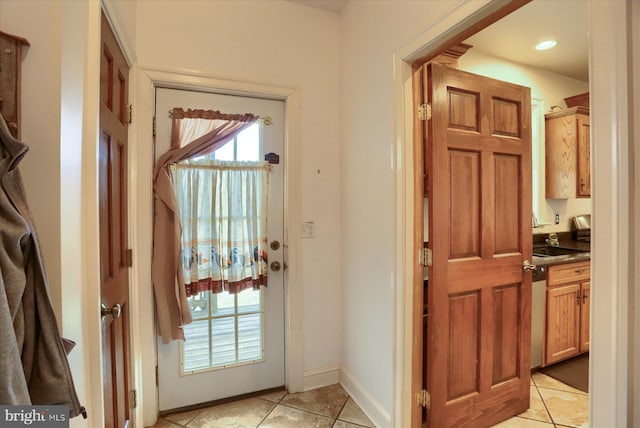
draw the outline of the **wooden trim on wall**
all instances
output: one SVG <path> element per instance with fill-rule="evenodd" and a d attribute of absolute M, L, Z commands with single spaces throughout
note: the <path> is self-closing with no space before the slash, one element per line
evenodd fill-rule
<path fill-rule="evenodd" d="M 418 106 L 424 103 L 423 66 L 413 67 L 413 137 L 414 193 L 414 206 L 413 221 L 415 225 L 424 224 L 424 152 L 425 142 L 424 138 L 425 122 L 418 117 Z M 423 380 L 423 327 L 424 269 L 420 264 L 415 263 L 413 277 L 413 307 L 412 368 L 413 373 L 412 380 L 412 396 L 417 397 L 419 393 L 425 386 Z M 411 427 L 421 426 L 423 412 L 416 399 L 411 401 L 412 410 Z M 416 259 L 419 250 L 424 244 L 423 226 L 415 229 L 413 246 L 415 250 L 414 254 Z M 421 374 L 416 377 L 416 373 Z"/>
<path fill-rule="evenodd" d="M 448 50 L 463 42 L 470 37 L 484 29 L 523 6 L 530 2 L 532 0 L 512 0 L 497 11 L 482 19 L 476 23 L 464 29 L 454 37 L 444 42 L 431 53 L 415 60 L 413 64 L 414 69 L 417 66 L 422 65 Z"/>

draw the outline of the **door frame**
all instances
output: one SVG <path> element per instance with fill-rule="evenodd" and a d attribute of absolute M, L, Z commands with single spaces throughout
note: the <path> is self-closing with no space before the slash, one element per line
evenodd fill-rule
<path fill-rule="evenodd" d="M 132 162 L 132 175 L 141 178 L 135 181 L 131 189 L 132 204 L 136 205 L 134 219 L 148 219 L 144 227 L 139 226 L 133 231 L 134 265 L 136 272 L 133 287 L 137 289 L 136 312 L 138 346 L 134 358 L 140 371 L 140 394 L 144 427 L 155 424 L 158 413 L 158 391 L 155 368 L 157 363 L 156 335 L 154 316 L 153 291 L 148 277 L 151 270 L 153 200 L 151 177 L 153 168 L 153 154 L 154 146 L 152 125 L 155 112 L 155 89 L 159 87 L 175 89 L 183 89 L 285 101 L 285 128 L 284 155 L 286 159 L 284 181 L 284 243 L 287 268 L 284 275 L 285 317 L 285 385 L 291 393 L 303 390 L 303 333 L 299 327 L 302 323 L 303 294 L 300 285 L 299 266 L 300 243 L 295 237 L 295 225 L 301 223 L 300 171 L 300 148 L 292 142 L 300 141 L 300 91 L 295 88 L 267 85 L 260 83 L 229 80 L 210 75 L 179 70 L 165 70 L 138 66 L 134 67 L 136 99 L 136 142 Z"/>
<path fill-rule="evenodd" d="M 592 145 L 592 204 L 594 217 L 593 236 L 597 246 L 592 246 L 592 281 L 601 284 L 611 284 L 610 288 L 593 288 L 591 314 L 590 405 L 589 418 L 592 426 L 626 426 L 629 415 L 628 377 L 633 371 L 629 364 L 629 346 L 634 346 L 630 326 L 629 295 L 633 285 L 627 256 L 632 248 L 628 233 L 637 222 L 630 217 L 629 193 L 632 176 L 629 166 L 631 151 L 629 136 L 632 129 L 626 112 L 629 107 L 628 82 L 632 74 L 627 66 L 628 20 L 630 12 L 625 2 L 589 2 L 589 49 L 590 89 L 592 104 L 592 141 L 610 141 L 611 146 Z M 467 0 L 456 5 L 450 12 L 394 53 L 393 104 L 396 211 L 396 283 L 402 285 L 395 288 L 394 319 L 394 381 L 393 426 L 409 427 L 415 414 L 414 375 L 422 368 L 412 366 L 412 359 L 414 344 L 414 288 L 418 286 L 414 280 L 416 257 L 416 235 L 422 237 L 423 226 L 413 219 L 423 209 L 415 201 L 421 177 L 416 178 L 414 159 L 412 65 L 417 59 L 438 54 L 448 43 L 455 44 L 474 33 L 495 14 L 510 7 L 510 3 L 486 0 L 481 2 Z"/>
<path fill-rule="evenodd" d="M 129 104 L 135 104 L 133 64 L 137 61 L 133 42 L 126 37 L 125 26 L 120 16 L 108 1 L 85 2 L 83 8 L 73 5 L 78 22 L 87 22 L 81 30 L 84 43 L 81 50 L 68 51 L 68 66 L 83 67 L 84 87 L 78 90 L 76 102 L 82 103 L 81 179 L 82 183 L 81 243 L 80 257 L 82 274 L 80 289 L 70 288 L 72 293 L 82 295 L 77 310 L 81 315 L 81 322 L 84 326 L 82 339 L 78 344 L 78 353 L 82 353 L 82 358 L 70 356 L 70 361 L 75 360 L 71 370 L 82 375 L 78 382 L 80 398 L 89 410 L 87 422 L 72 420 L 70 425 L 104 426 L 103 382 L 93 382 L 89 379 L 102 379 L 103 373 L 101 319 L 99 313 L 101 297 L 100 282 L 100 265 L 98 191 L 99 174 L 98 163 L 100 90 L 101 14 L 104 13 L 118 43 L 130 68 L 129 77 Z M 136 320 L 132 317 L 130 325 L 130 363 L 129 367 L 130 389 L 139 389 L 139 366 L 134 357 L 139 350 L 136 341 Z M 130 289 L 129 304 L 134 308 L 137 301 L 135 288 L 139 283 L 134 280 L 135 267 L 129 270 Z M 135 144 L 135 122 L 128 127 L 129 149 L 127 154 L 132 161 L 132 148 Z M 136 427 L 141 419 L 140 407 L 131 410 L 131 424 Z M 133 204 L 133 195 L 129 193 L 128 219 L 135 219 L 135 208 Z M 129 166 L 127 177 L 130 187 L 134 182 L 133 169 Z M 81 65 L 73 60 L 82 51 Z M 73 126 L 78 127 L 78 117 L 73 117 Z M 129 243 L 133 244 L 131 227 L 129 229 Z"/>

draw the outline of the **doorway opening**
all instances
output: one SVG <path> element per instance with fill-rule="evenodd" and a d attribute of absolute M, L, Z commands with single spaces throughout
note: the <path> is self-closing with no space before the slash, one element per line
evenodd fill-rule
<path fill-rule="evenodd" d="M 423 304 L 423 281 L 426 275 L 422 275 L 422 269 L 417 269 L 412 269 L 414 281 L 413 307 L 414 312 L 413 323 L 414 330 L 421 329 L 423 320 Z M 414 218 L 418 224 L 420 218 L 425 218 L 425 228 L 428 221 L 425 216 L 422 210 L 426 210 L 428 206 L 427 202 L 423 200 L 423 194 L 416 190 L 416 197 L 413 204 L 414 208 Z M 471 26 L 473 30 L 470 29 L 468 33 L 462 33 L 464 36 L 459 35 L 460 37 L 453 36 L 450 40 L 449 46 L 465 40 L 478 30 L 478 26 L 485 27 L 488 25 L 486 21 L 496 22 L 498 18 L 497 19 L 494 15 L 493 18 L 485 18 L 485 22 L 479 24 L 475 27 Z M 427 232 L 421 234 L 422 230 L 414 230 L 412 237 L 414 241 L 413 250 L 416 252 L 425 245 L 429 235 Z M 412 353 L 414 369 L 413 383 L 414 382 L 413 390 L 415 393 L 419 393 L 422 386 L 416 384 L 421 382 L 422 379 L 416 379 L 415 372 L 417 364 L 423 363 L 421 355 L 419 359 L 415 357 L 417 353 L 415 351 Z M 422 156 L 421 147 L 414 147 L 414 167 L 416 172 L 422 169 L 421 158 Z M 542 106 L 540 106 L 541 98 L 539 98 L 535 101 L 539 104 L 533 108 L 538 111 L 538 118 L 543 121 L 543 114 L 540 114 L 540 107 L 545 110 L 541 113 L 546 113 L 553 104 L 549 105 L 544 103 L 544 98 L 542 101 Z M 416 174 L 413 178 L 413 183 L 416 184 L 421 183 L 423 178 L 420 174 Z M 539 173 L 538 178 L 542 184 L 542 195 L 544 195 L 544 168 L 542 174 Z M 442 52 L 442 49 L 433 49 L 434 54 L 430 54 L 426 60 L 430 60 L 438 53 Z M 416 125 L 413 129 L 413 133 L 414 137 L 421 133 L 420 126 Z M 552 210 L 554 206 L 560 206 L 563 202 L 555 201 L 557 202 L 551 201 L 549 210 Z M 414 411 L 412 414 L 412 419 L 414 427 L 419 420 Z M 589 84 L 588 82 L 584 82 L 584 92 L 588 92 Z M 404 94 L 411 93 L 408 89 L 408 85 L 405 85 Z M 420 317 L 416 316 L 416 311 L 420 311 Z M 544 121 L 541 127 L 544 133 Z M 544 196 L 541 196 L 542 203 L 544 203 Z M 567 225 L 568 225 L 570 218 L 566 218 Z M 526 1 L 517 6 L 521 6 L 526 3 Z M 414 96 L 415 94 L 415 84 L 413 88 Z M 419 100 L 416 104 L 423 104 Z M 570 95 L 574 95 L 578 93 L 577 91 Z M 461 70 L 466 69 L 461 66 Z M 542 162 L 544 162 L 544 157 L 542 157 Z M 589 206 L 588 201 L 585 206 Z M 477 70 L 470 70 L 473 71 L 477 73 Z M 507 12 L 510 13 L 513 9 L 512 9 Z M 419 353 L 423 352 L 421 348 Z M 502 16 L 506 16 L 505 12 Z M 425 58 L 421 61 L 424 62 Z M 580 214 L 576 212 L 575 214 Z"/>

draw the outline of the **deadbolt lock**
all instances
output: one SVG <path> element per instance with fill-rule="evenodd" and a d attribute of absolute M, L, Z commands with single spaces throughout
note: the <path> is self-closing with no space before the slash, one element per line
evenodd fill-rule
<path fill-rule="evenodd" d="M 275 240 L 270 243 L 270 248 L 275 251 L 276 249 L 277 251 L 280 247 L 280 242 L 276 240 Z"/>

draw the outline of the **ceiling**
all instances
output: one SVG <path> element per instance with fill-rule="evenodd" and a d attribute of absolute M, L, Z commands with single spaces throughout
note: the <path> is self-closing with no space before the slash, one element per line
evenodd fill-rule
<path fill-rule="evenodd" d="M 557 1 L 535 0 L 466 40 L 465 42 L 486 53 L 512 61 L 540 68 L 583 81 L 588 81 L 588 41 L 587 2 L 583 0 L 563 0 Z M 559 42 L 556 47 L 546 51 L 536 51 L 533 46 L 549 37 Z"/>
<path fill-rule="evenodd" d="M 346 4 L 347 0 L 287 0 L 301 5 L 302 5 L 334 13 L 339 15 L 343 9 Z"/>
<path fill-rule="evenodd" d="M 466 40 L 465 42 L 486 53 L 512 61 L 536 67 L 583 81 L 588 81 L 588 66 L 587 11 L 588 3 L 584 0 L 534 0 Z M 288 0 L 303 5 L 331 12 L 340 15 L 348 0 Z M 558 41 L 557 47 L 546 51 L 536 51 L 533 46 L 547 38 L 552 38 Z"/>

